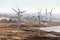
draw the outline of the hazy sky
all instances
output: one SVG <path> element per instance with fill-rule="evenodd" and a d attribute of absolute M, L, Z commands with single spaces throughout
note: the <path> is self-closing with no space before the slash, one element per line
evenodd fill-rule
<path fill-rule="evenodd" d="M 41 10 L 42 8 L 42 12 L 45 12 L 46 7 L 48 9 L 48 13 L 53 7 L 53 13 L 56 13 L 54 12 L 59 13 L 60 13 L 60 0 L 0 0 L 0 12 L 14 12 L 10 9 L 13 8 L 17 9 L 17 5 L 20 6 L 18 7 L 22 9 L 20 10 L 26 10 L 28 12 L 37 12 L 39 8 Z"/>

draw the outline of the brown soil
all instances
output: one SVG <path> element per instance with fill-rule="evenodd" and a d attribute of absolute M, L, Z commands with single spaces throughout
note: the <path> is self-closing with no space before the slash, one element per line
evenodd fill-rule
<path fill-rule="evenodd" d="M 33 36 L 35 37 L 30 37 L 26 39 L 23 40 L 60 40 L 60 38 L 56 37 L 43 37 Z"/>

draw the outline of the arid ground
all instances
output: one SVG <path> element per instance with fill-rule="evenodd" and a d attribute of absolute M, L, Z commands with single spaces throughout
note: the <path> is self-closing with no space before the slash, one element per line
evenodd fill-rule
<path fill-rule="evenodd" d="M 20 23 L 19 24 L 20 29 L 19 27 L 19 34 L 18 32 L 18 28 L 17 23 L 0 23 L 0 39 L 3 40 L 59 40 L 60 38 L 60 36 L 55 35 L 47 32 L 45 31 L 34 29 L 37 27 L 42 27 L 42 26 L 46 27 L 47 25 L 40 24 L 34 23 L 30 23 L 26 22 L 22 23 L 24 22 Z"/>

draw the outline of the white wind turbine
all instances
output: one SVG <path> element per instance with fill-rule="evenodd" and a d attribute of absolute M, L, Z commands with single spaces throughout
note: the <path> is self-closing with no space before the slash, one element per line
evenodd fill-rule
<path fill-rule="evenodd" d="M 38 21 L 40 25 L 41 19 L 41 10 L 39 11 L 38 9 Z"/>
<path fill-rule="evenodd" d="M 52 17 L 52 8 L 50 12 L 49 11 L 50 17 L 50 25 L 51 27 Z"/>
<path fill-rule="evenodd" d="M 21 11 L 17 6 L 18 11 L 13 8 L 12 9 L 13 11 L 17 13 L 17 17 L 18 19 L 17 24 L 18 22 L 17 26 L 18 24 L 18 36 L 20 34 L 19 29 L 20 29 L 19 24 L 21 21 L 21 13 L 24 13 L 26 11 Z"/>

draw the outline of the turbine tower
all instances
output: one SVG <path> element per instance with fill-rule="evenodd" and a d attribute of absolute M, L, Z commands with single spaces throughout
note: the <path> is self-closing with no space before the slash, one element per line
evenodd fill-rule
<path fill-rule="evenodd" d="M 41 10 L 39 11 L 38 9 L 38 21 L 40 25 L 41 19 Z"/>
<path fill-rule="evenodd" d="M 52 17 L 52 8 L 50 14 L 49 12 L 50 16 L 50 25 L 51 27 Z"/>
<path fill-rule="evenodd" d="M 46 20 L 47 18 L 47 8 L 46 10 Z"/>

